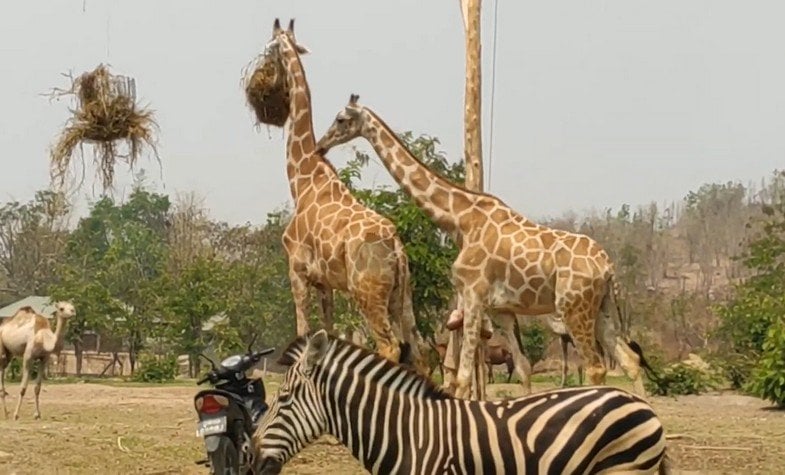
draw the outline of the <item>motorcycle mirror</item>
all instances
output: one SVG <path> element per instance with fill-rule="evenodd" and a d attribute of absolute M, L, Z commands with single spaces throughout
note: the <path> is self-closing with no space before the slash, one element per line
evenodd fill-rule
<path fill-rule="evenodd" d="M 210 363 L 212 371 L 216 369 L 216 365 L 214 361 L 202 353 L 199 353 L 199 357 L 200 356 L 205 359 Z"/>
<path fill-rule="evenodd" d="M 248 354 L 252 353 L 252 349 L 253 345 L 254 344 L 257 337 L 257 333 L 253 333 L 250 341 L 247 348 L 247 352 Z"/>

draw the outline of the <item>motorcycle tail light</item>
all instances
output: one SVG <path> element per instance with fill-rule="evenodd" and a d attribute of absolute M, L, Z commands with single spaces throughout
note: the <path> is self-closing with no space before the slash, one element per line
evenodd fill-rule
<path fill-rule="evenodd" d="M 196 409 L 199 413 L 207 414 L 214 414 L 224 409 L 229 403 L 228 398 L 220 395 L 208 394 L 198 399 L 195 403 Z"/>

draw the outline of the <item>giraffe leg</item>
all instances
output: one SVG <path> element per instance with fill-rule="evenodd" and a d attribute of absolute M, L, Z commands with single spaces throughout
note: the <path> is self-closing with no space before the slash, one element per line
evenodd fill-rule
<path fill-rule="evenodd" d="M 591 306 L 586 302 L 579 304 L 574 304 L 563 311 L 563 317 L 572 338 L 574 344 L 583 362 L 588 378 L 593 385 L 600 385 L 604 384 L 605 380 L 606 369 L 596 344 L 595 329 L 595 323 L 593 318 L 591 318 Z"/>
<path fill-rule="evenodd" d="M 41 389 L 43 377 L 46 365 L 44 360 L 39 360 L 36 380 L 35 389 L 34 387 L 35 408 L 34 419 L 40 419 L 41 417 L 39 402 L 39 397 Z"/>
<path fill-rule="evenodd" d="M 310 307 L 310 298 L 309 285 L 304 276 L 293 270 L 290 270 L 290 280 L 292 293 L 295 306 L 296 320 L 297 336 L 301 336 L 307 334 L 310 329 L 307 313 Z"/>
<path fill-rule="evenodd" d="M 400 342 L 395 333 L 388 316 L 387 300 L 384 296 L 387 292 L 380 292 L 377 286 L 370 285 L 370 282 L 361 282 L 360 291 L 355 293 L 354 299 L 358 304 L 359 309 L 366 321 L 372 337 L 376 345 L 377 353 L 381 356 L 399 364 L 401 353 Z"/>
<path fill-rule="evenodd" d="M 482 321 L 484 310 L 482 303 L 474 291 L 463 293 L 464 314 L 463 339 L 461 344 L 457 375 L 455 383 L 455 398 L 469 399 L 471 395 L 471 380 L 475 364 L 475 356 L 481 335 Z"/>
<path fill-rule="evenodd" d="M 519 378 L 523 387 L 524 395 L 531 394 L 531 380 L 532 366 L 522 351 L 516 331 L 516 315 L 504 313 L 502 314 L 497 314 L 496 320 L 499 325 L 499 329 L 502 334 L 507 340 L 514 364 L 515 372 Z"/>
<path fill-rule="evenodd" d="M 14 414 L 14 420 L 18 420 L 20 410 L 23 398 L 25 394 L 28 385 L 31 367 L 31 358 L 25 354 L 22 361 L 22 380 L 20 386 L 20 391 L 16 408 Z"/>

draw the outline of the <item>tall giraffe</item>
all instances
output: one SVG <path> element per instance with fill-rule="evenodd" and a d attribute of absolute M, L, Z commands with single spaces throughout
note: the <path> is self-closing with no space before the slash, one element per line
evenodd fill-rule
<path fill-rule="evenodd" d="M 490 194 L 474 192 L 452 183 L 430 170 L 411 153 L 392 130 L 371 110 L 357 103 L 358 96 L 352 95 L 348 104 L 317 144 L 318 151 L 322 154 L 332 147 L 361 136 L 369 141 L 393 177 L 440 229 L 452 235 L 460 250 L 452 269 L 452 277 L 464 316 L 464 332 L 455 391 L 455 396 L 466 398 L 469 392 L 472 359 L 480 337 L 484 311 L 489 312 L 509 341 L 520 377 L 528 382 L 530 370 L 515 337 L 515 315 L 537 315 L 555 313 L 563 319 L 586 365 L 586 373 L 593 384 L 603 384 L 606 371 L 595 343 L 595 328 L 600 311 L 604 310 L 606 320 L 611 317 L 608 306 L 615 299 L 614 268 L 603 248 L 588 236 L 548 228 L 530 221 Z M 596 336 L 606 339 L 605 344 L 614 350 L 622 367 L 634 382 L 636 393 L 645 394 L 640 373 L 640 355 L 615 332 L 599 331 Z"/>
<path fill-rule="evenodd" d="M 404 355 L 405 363 L 411 363 L 425 375 L 426 366 L 421 354 L 422 344 L 416 325 L 412 304 L 408 259 L 403 245 L 392 222 L 358 202 L 339 178 L 333 166 L 316 151 L 312 120 L 310 91 L 299 55 L 309 51 L 295 41 L 293 19 L 285 31 L 276 18 L 273 29 L 273 37 L 266 49 L 275 61 L 280 61 L 286 72 L 286 82 L 290 104 L 287 139 L 287 174 L 295 206 L 294 215 L 283 233 L 282 240 L 289 259 L 289 274 L 296 311 L 298 337 L 310 331 L 306 313 L 310 306 L 310 286 L 319 289 L 322 296 L 322 311 L 326 326 L 332 322 L 332 294 L 334 288 L 349 294 L 366 320 L 380 355 L 398 363 L 402 356 L 401 341 L 408 344 L 412 362 Z"/>

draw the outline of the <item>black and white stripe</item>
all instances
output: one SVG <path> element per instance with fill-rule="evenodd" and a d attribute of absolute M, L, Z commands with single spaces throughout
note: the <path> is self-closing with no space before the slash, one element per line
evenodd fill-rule
<path fill-rule="evenodd" d="M 633 394 L 607 386 L 561 389 L 500 402 L 484 402 L 455 399 L 441 392 L 429 380 L 351 343 L 331 337 L 321 331 L 308 338 L 302 337 L 293 342 L 282 357 L 281 363 L 290 365 L 280 389 L 255 435 L 259 473 L 278 473 L 283 465 L 304 447 L 324 433 L 330 433 L 343 443 L 370 472 L 381 474 L 440 474 L 607 473 L 665 473 L 665 437 L 661 423 L 649 405 Z"/>

